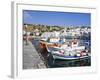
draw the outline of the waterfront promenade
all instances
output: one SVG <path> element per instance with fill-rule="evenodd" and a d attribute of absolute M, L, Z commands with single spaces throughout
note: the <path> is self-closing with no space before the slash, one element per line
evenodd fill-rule
<path fill-rule="evenodd" d="M 46 67 L 43 61 L 40 57 L 40 56 L 36 50 L 34 46 L 33 44 L 32 46 L 32 44 L 29 40 L 27 46 L 25 41 L 23 41 L 23 69 L 39 69 L 43 68 L 41 69 L 45 68 L 46 68 Z"/>

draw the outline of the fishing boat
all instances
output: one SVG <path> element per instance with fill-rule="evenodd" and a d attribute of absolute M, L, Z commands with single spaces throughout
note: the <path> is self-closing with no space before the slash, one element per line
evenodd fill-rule
<path fill-rule="evenodd" d="M 52 46 L 54 47 L 50 46 L 45 46 L 48 48 L 46 48 L 48 52 L 48 57 L 47 55 L 48 59 L 47 57 L 49 64 L 49 65 L 53 66 L 55 64 L 55 60 L 57 59 L 61 60 L 72 61 L 70 62 L 74 61 L 77 61 L 86 60 L 91 57 L 90 52 L 89 53 L 86 49 L 85 51 L 85 46 L 69 47 L 68 46 L 66 47 L 56 47 Z M 64 44 L 64 46 L 65 46 L 65 45 Z"/>
<path fill-rule="evenodd" d="M 78 42 L 77 38 L 74 38 L 70 40 L 67 40 L 63 37 L 62 39 L 60 36 L 54 37 L 49 36 L 48 38 L 42 38 L 40 41 L 40 48 L 44 50 L 45 48 L 47 52 L 46 51 L 47 57 L 47 58 L 51 65 L 52 64 L 53 65 L 54 64 L 56 59 L 65 60 L 71 61 L 74 60 L 78 60 L 88 58 L 92 57 L 91 56 L 90 50 L 88 48 L 87 49 L 85 45 L 80 45 L 79 40 Z"/>
<path fill-rule="evenodd" d="M 79 44 L 76 40 L 75 38 L 74 41 L 72 41 L 69 45 L 69 42 L 61 42 L 61 43 L 57 41 L 61 40 L 57 38 L 58 39 L 54 38 L 52 38 L 52 39 L 51 38 L 49 42 L 41 40 L 40 43 L 40 48 L 45 49 L 47 49 L 48 53 L 52 55 L 54 59 L 67 59 L 65 60 L 70 59 L 77 59 L 81 58 L 88 57 L 89 53 L 90 55 L 89 50 L 88 52 L 85 48 L 85 46 L 79 46 Z M 54 42 L 52 41 L 54 39 Z"/>
<path fill-rule="evenodd" d="M 56 47 L 50 47 L 46 48 L 48 49 L 48 56 L 51 56 L 52 54 L 53 59 L 59 59 L 68 60 L 81 59 L 87 57 L 91 56 L 90 55 L 90 53 L 85 51 L 84 52 L 84 48 L 83 50 L 84 46 L 80 46 L 82 47 L 71 48 L 69 47 L 65 49 L 60 48 Z"/>

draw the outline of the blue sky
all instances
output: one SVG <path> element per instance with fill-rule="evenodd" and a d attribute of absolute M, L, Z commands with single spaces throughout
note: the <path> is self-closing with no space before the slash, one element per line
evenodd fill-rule
<path fill-rule="evenodd" d="M 89 13 L 82 13 L 68 12 L 58 12 L 44 11 L 38 11 L 28 10 L 24 10 L 23 13 L 23 22 L 27 24 L 39 24 L 52 25 L 67 26 L 90 26 L 91 24 L 91 14 Z"/>

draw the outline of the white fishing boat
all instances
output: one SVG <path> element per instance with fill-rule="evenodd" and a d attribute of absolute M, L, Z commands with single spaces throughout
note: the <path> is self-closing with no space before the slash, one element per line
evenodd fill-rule
<path fill-rule="evenodd" d="M 80 45 L 78 40 L 76 38 L 72 39 L 70 40 L 72 41 L 68 41 L 63 38 L 57 37 L 52 37 L 54 38 L 50 37 L 49 36 L 49 40 L 42 40 L 44 39 L 40 40 L 40 45 L 41 43 L 40 47 L 47 50 L 48 54 L 47 53 L 48 57 L 47 55 L 49 62 L 54 63 L 55 59 L 66 60 L 78 60 L 88 58 L 91 56 L 90 52 L 88 51 L 84 45 Z"/>
<path fill-rule="evenodd" d="M 48 58 L 51 57 L 49 58 L 53 57 L 51 58 L 55 60 L 56 59 L 69 60 L 82 59 L 87 58 L 85 57 L 90 57 L 90 52 L 84 48 L 86 47 L 84 46 L 79 46 L 78 42 L 76 43 L 72 42 L 70 46 L 67 44 L 63 44 L 60 46 L 52 46 L 48 45 L 53 43 L 48 43 L 46 46 L 46 48 L 48 52 Z"/>
<path fill-rule="evenodd" d="M 90 55 L 90 53 L 85 51 L 84 49 L 86 48 L 84 46 L 80 46 L 80 47 L 71 48 L 71 47 L 64 48 L 54 47 L 47 47 L 48 55 L 49 56 L 51 56 L 52 54 L 53 59 L 60 59 L 67 60 L 80 59 L 87 57 L 91 56 Z"/>

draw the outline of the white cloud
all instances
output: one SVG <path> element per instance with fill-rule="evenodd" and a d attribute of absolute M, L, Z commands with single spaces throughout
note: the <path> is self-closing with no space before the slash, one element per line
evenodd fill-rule
<path fill-rule="evenodd" d="M 24 22 L 26 22 L 28 20 L 32 19 L 32 17 L 28 12 L 24 12 L 24 16 L 23 19 L 24 17 Z"/>

